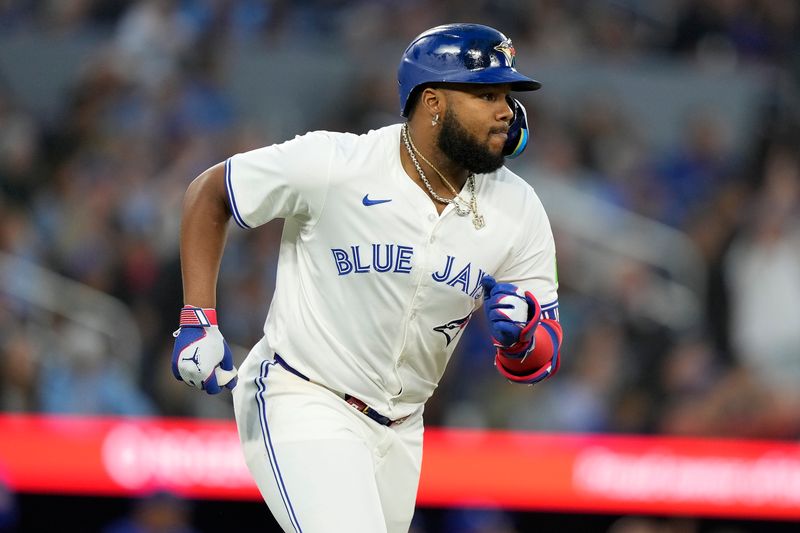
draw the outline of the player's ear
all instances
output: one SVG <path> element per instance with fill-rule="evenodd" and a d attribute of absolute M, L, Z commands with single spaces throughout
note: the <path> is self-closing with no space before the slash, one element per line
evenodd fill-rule
<path fill-rule="evenodd" d="M 420 109 L 423 110 L 432 117 L 433 117 L 442 113 L 444 106 L 444 99 L 442 90 L 433 86 L 429 86 L 424 88 L 420 95 Z"/>

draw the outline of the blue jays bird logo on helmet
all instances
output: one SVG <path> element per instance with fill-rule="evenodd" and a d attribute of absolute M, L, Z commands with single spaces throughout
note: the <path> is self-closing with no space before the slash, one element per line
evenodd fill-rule
<path fill-rule="evenodd" d="M 515 61 L 516 51 L 510 39 L 507 39 L 494 47 L 494 50 L 501 52 L 506 59 L 507 67 L 515 67 Z"/>

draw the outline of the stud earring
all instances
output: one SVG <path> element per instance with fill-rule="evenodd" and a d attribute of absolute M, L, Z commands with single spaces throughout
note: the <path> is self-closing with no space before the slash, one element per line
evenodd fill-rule
<path fill-rule="evenodd" d="M 438 113 L 432 118 L 431 123 L 432 126 L 436 126 L 438 124 L 439 120 L 439 115 Z"/>

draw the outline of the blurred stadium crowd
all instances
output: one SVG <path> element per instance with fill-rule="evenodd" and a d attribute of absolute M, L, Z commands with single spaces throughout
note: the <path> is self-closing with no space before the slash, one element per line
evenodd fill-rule
<path fill-rule="evenodd" d="M 7 288 L 29 277 L 24 267 L 6 268 L 0 278 L 0 411 L 139 415 L 232 416 L 226 399 L 205 397 L 174 381 L 168 366 L 181 297 L 177 237 L 181 199 L 187 184 L 204 169 L 234 153 L 285 139 L 288 132 L 265 127 L 236 102 L 226 85 L 226 61 L 240 50 L 335 49 L 342 65 L 358 64 L 366 54 L 381 52 L 381 70 L 353 79 L 344 96 L 320 114 L 301 107 L 289 110 L 304 128 L 362 131 L 400 120 L 395 91 L 395 63 L 406 43 L 421 30 L 446 21 L 475 21 L 495 26 L 513 38 L 519 56 L 572 65 L 603 63 L 624 69 L 645 64 L 670 66 L 688 72 L 755 73 L 766 89 L 752 106 L 756 120 L 731 143 L 730 124 L 711 110 L 697 110 L 667 143 L 652 143 L 626 101 L 588 90 L 572 101 L 547 92 L 548 80 L 525 68 L 544 83 L 542 91 L 524 97 L 536 137 L 528 151 L 513 167 L 534 185 L 545 178 L 684 234 L 701 259 L 700 313 L 687 324 L 657 319 L 653 309 L 677 305 L 652 287 L 664 274 L 658 267 L 626 258 L 594 278 L 574 235 L 563 232 L 551 211 L 559 254 L 561 310 L 566 334 L 561 372 L 555 379 L 534 388 L 510 386 L 494 372 L 482 322 L 474 320 L 426 414 L 428 424 L 580 432 L 620 432 L 792 439 L 800 436 L 800 5 L 794 0 L 689 0 L 627 1 L 485 0 L 469 2 L 302 0 L 76 0 L 0 1 L 0 39 L 21 35 L 91 36 L 98 45 L 84 64 L 76 65 L 74 81 L 51 106 L 56 120 L 35 111 L 12 82 L 16 73 L 0 69 L 0 250 L 120 299 L 131 312 L 143 343 L 134 361 L 121 359 L 114 342 L 69 317 L 44 309 Z M 281 224 L 274 222 L 254 232 L 232 229 L 221 275 L 218 307 L 225 336 L 239 346 L 251 346 L 259 337 L 272 291 Z M 277 112 L 284 104 L 265 86 L 255 89 Z M 596 221 L 609 240 L 616 239 L 614 222 Z M 638 98 L 655 112 L 660 104 L 639 93 Z"/>
<path fill-rule="evenodd" d="M 0 220 L 0 249 L 121 299 L 134 315 L 144 343 L 134 365 L 115 357 L 115 346 L 65 317 L 51 318 L 54 334 L 44 335 L 35 327 L 43 311 L 0 291 L 0 408 L 5 411 L 199 415 L 230 412 L 172 382 L 168 367 L 171 338 L 181 300 L 177 240 L 180 203 L 186 186 L 200 171 L 236 152 L 282 140 L 281 134 L 255 125 L 225 90 L 225 55 L 241 46 L 263 46 L 266 53 L 283 42 L 341 47 L 342 61 L 352 60 L 378 36 L 394 44 L 380 80 L 354 80 L 346 99 L 322 116 L 307 117 L 307 127 L 359 131 L 399 120 L 394 85 L 395 56 L 416 32 L 444 20 L 476 20 L 499 27 L 514 38 L 519 52 L 558 61 L 613 61 L 625 64 L 656 60 L 679 62 L 688 68 L 757 69 L 770 83 L 742 151 L 726 141 L 725 123 L 699 111 L 667 147 L 650 145 L 622 102 L 589 96 L 555 106 L 546 88 L 526 98 L 536 138 L 519 171 L 536 186 L 539 175 L 561 181 L 598 198 L 676 228 L 690 237 L 705 262 L 704 314 L 690 327 L 675 327 L 647 318 L 649 267 L 627 261 L 597 282 L 595 291 L 574 290 L 576 277 L 588 275 L 594 265 L 577 263 L 570 235 L 562 235 L 552 212 L 561 262 L 561 299 L 567 337 L 560 376 L 535 390 L 509 386 L 495 376 L 479 319 L 474 323 L 428 412 L 430 423 L 558 430 L 796 437 L 800 428 L 797 398 L 800 369 L 800 286 L 798 86 L 800 79 L 800 5 L 791 1 L 659 1 L 644 7 L 625 2 L 440 2 L 352 2 L 336 1 L 260 2 L 247 0 L 0 2 L 0 36 L 27 32 L 99 35 L 101 44 L 57 103 L 57 120 L 44 120 L 29 109 L 8 82 L 15 72 L 0 72 Z M 272 290 L 280 223 L 255 231 L 232 230 L 222 273 L 219 308 L 227 338 L 248 347 L 259 337 Z M 269 101 L 269 86 L 259 89 Z"/>

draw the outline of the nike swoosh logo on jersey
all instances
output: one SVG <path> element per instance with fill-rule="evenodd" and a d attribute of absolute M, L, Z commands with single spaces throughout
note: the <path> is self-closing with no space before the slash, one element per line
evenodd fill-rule
<path fill-rule="evenodd" d="M 381 199 L 377 200 L 369 199 L 368 194 L 367 194 L 363 197 L 362 202 L 364 206 L 370 206 L 385 203 L 393 201 L 390 199 Z"/>

